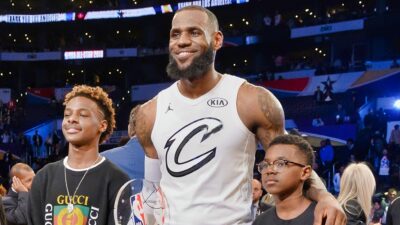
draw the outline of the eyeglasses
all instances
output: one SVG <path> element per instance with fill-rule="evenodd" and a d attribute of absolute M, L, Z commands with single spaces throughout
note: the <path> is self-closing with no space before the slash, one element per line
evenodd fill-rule
<path fill-rule="evenodd" d="M 258 171 L 262 174 L 266 173 L 267 170 L 270 166 L 276 172 L 280 172 L 290 163 L 297 166 L 302 167 L 306 167 L 306 165 L 283 159 L 277 159 L 271 163 L 264 161 L 258 164 Z"/>

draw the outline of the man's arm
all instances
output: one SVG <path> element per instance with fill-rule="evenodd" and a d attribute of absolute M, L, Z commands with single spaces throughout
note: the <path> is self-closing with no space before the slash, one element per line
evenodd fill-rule
<path fill-rule="evenodd" d="M 237 103 L 239 116 L 248 129 L 255 133 L 257 138 L 261 143 L 265 149 L 269 144 L 271 140 L 277 136 L 284 134 L 284 124 L 285 122 L 283 109 L 280 103 L 274 95 L 263 87 L 253 85 L 245 82 L 241 87 L 239 91 Z"/>
<path fill-rule="evenodd" d="M 145 168 L 144 173 L 144 180 L 142 193 L 147 196 L 147 202 L 150 204 L 144 204 L 144 211 L 146 219 L 151 224 L 158 219 L 155 214 L 159 211 L 149 206 L 157 202 L 157 195 L 154 191 L 154 186 L 159 187 L 159 183 L 161 178 L 160 163 L 157 152 L 153 143 L 151 139 L 151 135 L 153 127 L 155 122 L 156 114 L 157 102 L 156 97 L 141 106 L 137 112 L 136 117 L 135 131 L 139 142 L 142 146 L 144 150 L 145 154 L 145 160 L 144 164 Z"/>
<path fill-rule="evenodd" d="M 154 98 L 141 106 L 138 111 L 136 116 L 135 131 L 139 142 L 142 146 L 145 152 L 145 155 L 150 158 L 157 159 L 158 157 L 157 152 L 153 144 L 151 139 L 151 135 L 155 120 L 157 103 L 156 98 Z"/>

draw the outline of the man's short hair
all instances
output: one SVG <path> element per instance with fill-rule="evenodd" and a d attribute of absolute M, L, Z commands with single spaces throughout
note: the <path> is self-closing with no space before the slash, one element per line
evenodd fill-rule
<path fill-rule="evenodd" d="M 112 101 L 108 96 L 108 94 L 100 87 L 93 87 L 85 85 L 76 85 L 66 96 L 63 105 L 66 106 L 70 100 L 74 98 L 79 96 L 88 98 L 95 102 L 102 112 L 104 116 L 104 118 L 107 122 L 107 129 L 101 133 L 100 139 L 99 143 L 103 143 L 112 133 L 116 123 L 115 118 L 115 112 Z"/>
<path fill-rule="evenodd" d="M 306 159 L 307 165 L 312 165 L 314 161 L 314 154 L 313 149 L 309 143 L 304 139 L 303 138 L 296 135 L 285 134 L 277 137 L 272 140 L 267 149 L 267 150 L 271 147 L 275 145 L 282 144 L 289 145 L 293 145 L 297 147 L 304 155 Z"/>
<path fill-rule="evenodd" d="M 11 178 L 15 176 L 19 177 L 20 179 L 19 175 L 22 170 L 24 170 L 28 172 L 34 172 L 32 168 L 28 165 L 24 163 L 19 163 L 15 164 L 15 165 L 11 167 L 10 172 L 10 176 Z"/>
<path fill-rule="evenodd" d="M 203 7 L 195 5 L 190 5 L 192 6 L 187 6 L 180 9 L 174 14 L 176 14 L 182 11 L 189 10 L 196 10 L 201 11 L 207 14 L 208 18 L 209 25 L 210 25 L 216 30 L 214 31 L 219 31 L 219 23 L 217 18 L 215 14 L 209 10 Z"/>

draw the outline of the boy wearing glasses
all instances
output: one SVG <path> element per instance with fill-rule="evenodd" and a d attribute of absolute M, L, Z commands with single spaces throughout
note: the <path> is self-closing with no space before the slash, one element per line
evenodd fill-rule
<path fill-rule="evenodd" d="M 278 225 L 285 224 L 300 225 L 313 224 L 314 218 L 314 211 L 316 203 L 308 199 L 305 195 L 305 193 L 309 186 L 309 181 L 312 171 L 311 165 L 312 165 L 314 158 L 313 150 L 309 143 L 301 137 L 293 135 L 282 135 L 273 139 L 266 151 L 265 159 L 258 166 L 259 171 L 262 175 L 262 180 L 263 186 L 274 198 L 276 205 L 256 218 L 253 225 L 271 224 Z"/>

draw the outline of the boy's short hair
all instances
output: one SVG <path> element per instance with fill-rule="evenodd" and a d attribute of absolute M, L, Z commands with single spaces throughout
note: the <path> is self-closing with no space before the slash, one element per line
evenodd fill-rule
<path fill-rule="evenodd" d="M 293 145 L 297 147 L 304 155 L 305 156 L 307 165 L 312 165 L 314 161 L 314 153 L 313 149 L 309 143 L 304 139 L 303 138 L 296 135 L 285 134 L 285 135 L 278 136 L 272 140 L 268 147 L 266 151 L 271 147 L 275 145 L 282 144 L 289 145 Z"/>
<path fill-rule="evenodd" d="M 66 96 L 63 105 L 66 106 L 70 100 L 74 98 L 79 96 L 88 98 L 95 102 L 104 115 L 104 118 L 107 122 L 107 129 L 101 134 L 99 142 L 100 144 L 104 142 L 112 133 L 115 127 L 116 122 L 115 119 L 115 112 L 112 101 L 108 96 L 108 94 L 100 87 L 93 87 L 85 85 L 76 85 Z"/>

